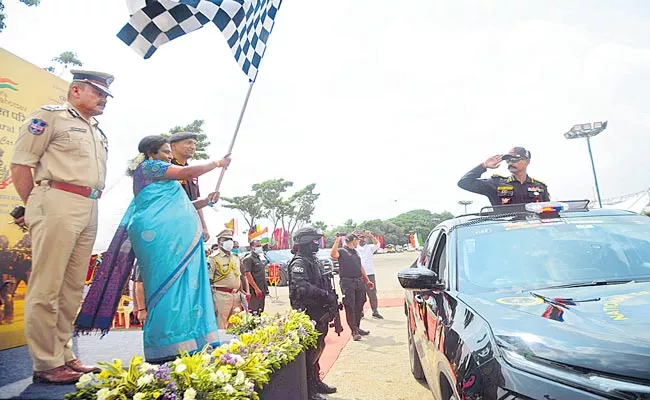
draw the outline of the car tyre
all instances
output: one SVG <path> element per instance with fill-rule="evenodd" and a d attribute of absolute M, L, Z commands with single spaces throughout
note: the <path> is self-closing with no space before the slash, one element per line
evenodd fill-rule
<path fill-rule="evenodd" d="M 425 377 L 419 356 L 416 348 L 414 339 L 409 324 L 407 323 L 408 338 L 409 356 L 410 365 L 411 371 L 415 379 L 424 381 Z"/>
<path fill-rule="evenodd" d="M 280 269 L 280 281 L 278 286 L 287 286 L 288 284 L 288 271 L 286 270 Z"/>

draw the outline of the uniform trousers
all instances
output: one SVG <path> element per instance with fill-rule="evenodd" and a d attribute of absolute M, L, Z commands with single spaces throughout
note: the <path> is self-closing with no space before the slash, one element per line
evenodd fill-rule
<path fill-rule="evenodd" d="M 340 285 L 343 296 L 342 302 L 345 308 L 346 318 L 347 323 L 353 334 L 360 326 L 361 315 L 363 311 L 363 307 L 366 301 L 366 285 L 361 277 L 353 278 L 348 278 L 342 277 L 340 280 Z"/>
<path fill-rule="evenodd" d="M 319 360 L 325 348 L 325 338 L 328 332 L 329 326 L 329 321 L 325 320 L 319 320 L 316 324 L 315 329 L 322 334 L 318 338 L 316 347 L 306 351 L 306 362 L 307 364 L 306 369 L 308 386 L 312 387 L 317 383 L 321 381 L 320 376 L 320 369 Z"/>
<path fill-rule="evenodd" d="M 217 290 L 212 287 L 212 295 L 216 314 L 218 327 L 220 329 L 227 329 L 229 325 L 228 320 L 232 314 L 242 311 L 242 307 L 240 297 L 240 293 L 237 291 L 233 293 L 229 293 Z"/>
<path fill-rule="evenodd" d="M 33 363 L 33 371 L 44 371 L 58 367 L 76 358 L 72 350 L 73 322 L 80 306 L 85 279 L 97 231 L 98 209 L 98 201 L 45 186 L 36 186 L 27 200 L 25 217 L 32 240 L 32 271 L 24 304 L 26 340 Z"/>

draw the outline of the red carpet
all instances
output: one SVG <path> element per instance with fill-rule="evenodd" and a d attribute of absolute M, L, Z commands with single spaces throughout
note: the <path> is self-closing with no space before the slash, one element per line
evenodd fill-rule
<path fill-rule="evenodd" d="M 346 322 L 345 311 L 341 311 L 341 321 L 344 329 L 340 337 L 335 333 L 332 327 L 325 339 L 326 346 L 320 360 L 321 374 L 323 378 L 325 377 L 335 362 L 338 358 L 340 353 L 351 338 L 351 333 Z M 395 307 L 402 306 L 404 302 L 404 298 L 389 298 L 381 299 L 378 299 L 378 307 L 380 308 Z M 370 309 L 370 303 L 366 302 L 364 309 Z"/>

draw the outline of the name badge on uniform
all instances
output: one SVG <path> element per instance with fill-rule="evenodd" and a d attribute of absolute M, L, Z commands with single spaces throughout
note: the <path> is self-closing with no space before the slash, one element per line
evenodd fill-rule
<path fill-rule="evenodd" d="M 87 129 L 85 128 L 75 127 L 71 127 L 70 129 L 71 131 L 80 132 L 87 132 Z"/>
<path fill-rule="evenodd" d="M 497 193 L 499 197 L 508 196 L 512 196 L 514 193 L 514 187 L 511 185 L 499 185 L 497 188 Z"/>
<path fill-rule="evenodd" d="M 44 133 L 45 129 L 48 124 L 44 121 L 40 119 L 33 119 L 31 124 L 28 127 L 29 132 L 35 135 L 40 135 Z"/>

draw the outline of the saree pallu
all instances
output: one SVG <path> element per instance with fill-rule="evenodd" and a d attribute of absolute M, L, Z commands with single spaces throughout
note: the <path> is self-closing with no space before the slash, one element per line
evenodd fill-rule
<path fill-rule="evenodd" d="M 145 292 L 148 315 L 144 325 L 144 350 L 147 361 L 163 361 L 174 357 L 182 350 L 190 352 L 201 349 L 207 344 L 218 345 L 217 327 L 203 242 L 203 233 L 196 211 L 177 181 L 161 181 L 149 184 L 134 198 L 135 210 L 128 227 L 128 235 L 138 262 Z"/>

